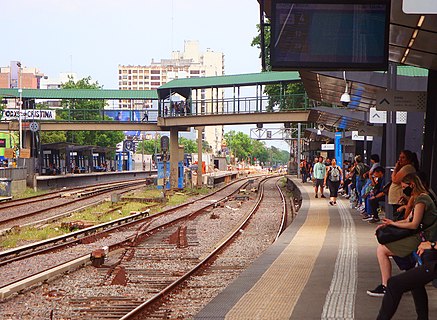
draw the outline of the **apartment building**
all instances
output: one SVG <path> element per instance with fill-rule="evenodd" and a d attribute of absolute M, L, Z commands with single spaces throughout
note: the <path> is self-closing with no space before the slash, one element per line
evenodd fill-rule
<path fill-rule="evenodd" d="M 208 48 L 205 52 L 200 52 L 199 41 L 184 41 L 184 51 L 173 51 L 170 58 L 157 61 L 152 60 L 151 65 L 118 65 L 118 76 L 119 90 L 153 90 L 174 79 L 187 78 L 217 76 L 224 75 L 224 54 L 220 52 L 215 52 Z M 212 98 L 220 100 L 224 97 L 224 90 L 214 91 L 207 89 L 202 89 L 192 94 L 192 100 L 198 100 L 196 104 L 192 103 L 198 107 L 197 113 L 212 113 L 210 102 Z M 202 140 L 206 140 L 214 152 L 220 150 L 223 136 L 223 126 L 217 126 L 215 127 L 206 127 L 203 134 Z M 133 109 L 156 108 L 151 101 L 130 101 L 123 100 L 119 101 L 119 108 Z M 175 96 L 177 97 L 172 97 L 172 101 L 184 98 Z"/>
<path fill-rule="evenodd" d="M 0 88 L 17 88 L 36 89 L 40 88 L 40 81 L 45 75 L 36 68 L 23 67 L 19 61 L 11 61 L 9 66 L 5 67 L 0 67 Z"/>

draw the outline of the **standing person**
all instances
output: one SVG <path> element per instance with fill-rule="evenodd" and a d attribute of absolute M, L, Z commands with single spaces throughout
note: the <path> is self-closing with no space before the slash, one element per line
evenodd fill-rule
<path fill-rule="evenodd" d="M 323 158 L 322 156 L 319 156 L 318 160 L 315 164 L 313 168 L 313 176 L 315 179 L 315 198 L 318 198 L 318 189 L 320 189 L 321 197 L 322 198 L 326 198 L 324 194 L 323 195 L 324 184 L 324 180 L 326 173 L 326 166 L 324 165 Z"/>
<path fill-rule="evenodd" d="M 307 179 L 309 178 L 311 182 L 312 178 L 313 164 L 311 161 L 307 161 L 307 166 L 306 164 L 307 170 L 306 169 L 307 173 Z"/>
<path fill-rule="evenodd" d="M 300 169 L 302 181 L 302 183 L 305 183 L 307 180 L 307 168 L 306 161 L 304 158 L 302 161 L 301 159 L 300 165 Z"/>
<path fill-rule="evenodd" d="M 364 175 L 368 171 L 368 167 L 362 162 L 362 158 L 361 155 L 357 155 L 355 158 L 356 165 L 355 166 L 356 187 L 357 199 L 358 199 L 357 204 L 357 209 L 360 210 L 364 210 L 364 207 L 362 201 L 362 190 L 365 183 L 366 179 Z"/>
<path fill-rule="evenodd" d="M 342 187 L 344 192 L 343 196 L 344 195 L 347 199 L 349 195 L 349 186 L 351 182 L 351 180 L 348 174 L 350 169 L 350 163 L 348 160 L 344 160 L 343 163 L 343 164 L 344 179 Z"/>
<path fill-rule="evenodd" d="M 404 150 L 400 152 L 399 158 L 393 171 L 391 177 L 391 183 L 388 194 L 388 203 L 392 205 L 393 211 L 393 221 L 403 220 L 403 212 L 398 213 L 397 209 L 402 205 L 399 202 L 403 194 L 401 184 L 402 179 L 407 175 L 415 172 L 419 170 L 417 155 L 409 150 Z"/>
<path fill-rule="evenodd" d="M 148 122 L 148 111 L 145 111 L 143 115 L 143 117 L 141 121 L 144 122 Z"/>
<path fill-rule="evenodd" d="M 336 164 L 336 160 L 334 157 L 331 161 L 331 165 L 329 166 L 325 175 L 324 182 L 324 183 L 328 185 L 330 192 L 330 199 L 329 204 L 333 206 L 334 205 L 336 204 L 336 200 L 338 195 L 338 190 L 341 183 L 343 183 L 342 176 L 343 178 L 343 173 L 341 167 Z"/>
<path fill-rule="evenodd" d="M 415 173 L 406 175 L 401 182 L 401 187 L 407 196 L 411 196 L 414 200 L 414 208 L 407 219 L 397 221 L 393 221 L 389 219 L 383 219 L 383 224 L 376 228 L 382 228 L 391 225 L 400 228 L 412 230 L 417 230 L 421 224 L 423 232 L 416 232 L 405 238 L 385 244 L 386 245 L 379 244 L 377 248 L 377 257 L 381 273 L 381 284 L 372 290 L 368 290 L 367 294 L 371 296 L 384 296 L 388 280 L 392 274 L 392 269 L 390 256 L 406 257 L 416 250 L 421 242 L 423 237 L 427 240 L 432 238 L 437 230 L 437 225 L 436 221 L 437 213 L 437 208 L 429 194 L 419 178 Z"/>

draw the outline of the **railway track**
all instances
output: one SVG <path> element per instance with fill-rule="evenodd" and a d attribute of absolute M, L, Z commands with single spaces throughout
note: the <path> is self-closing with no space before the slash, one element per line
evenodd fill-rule
<path fill-rule="evenodd" d="M 105 195 L 117 189 L 117 193 L 123 193 L 128 192 L 146 184 L 149 180 L 128 181 L 106 184 L 90 187 L 74 189 L 60 192 L 56 192 L 53 194 L 35 197 L 29 199 L 15 200 L 18 202 L 8 203 L 0 208 L 0 231 L 3 230 L 3 232 L 13 227 L 31 224 L 36 221 L 40 222 L 45 219 L 53 219 L 58 216 L 61 217 L 69 214 L 68 209 L 64 209 L 68 212 L 64 214 L 59 214 L 59 209 L 72 207 L 79 208 L 83 202 L 89 204 L 89 200 L 101 195 Z"/>
<path fill-rule="evenodd" d="M 207 195 L 161 212 L 151 216 L 144 212 L 100 225 L 75 232 L 51 239 L 2 252 L 0 252 L 0 266 L 4 266 L 24 259 L 23 263 L 35 256 L 43 256 L 50 253 L 58 252 L 62 255 L 63 250 L 70 247 L 76 249 L 78 245 L 92 244 L 85 248 L 88 257 L 90 251 L 89 247 L 96 243 L 104 242 L 106 245 L 110 234 L 123 232 L 124 235 L 121 241 L 116 240 L 112 245 L 109 245 L 111 251 L 129 244 L 140 239 L 145 238 L 177 220 L 186 219 L 182 209 L 192 206 L 199 202 L 197 210 L 200 211 L 212 206 L 218 201 L 222 200 L 231 194 L 221 189 L 218 190 L 214 195 Z M 34 277 L 37 275 L 23 275 L 23 277 L 15 278 L 7 284 L 3 283 L 0 292 L 0 297 L 5 297 L 22 288 L 26 278 Z M 231 193 L 239 189 L 246 182 L 242 181 L 235 185 Z M 47 267 L 36 277 L 44 279 L 46 271 L 51 268 Z M 64 258 L 65 264 L 68 264 L 69 259 Z M 78 258 L 78 254 L 75 254 L 74 259 Z M 143 230 L 145 225 L 147 225 L 147 230 Z M 173 217 L 168 217 L 173 213 Z M 38 264 L 43 263 L 39 260 Z"/>
<path fill-rule="evenodd" d="M 249 220 L 249 214 L 242 216 L 241 211 L 250 212 L 250 201 L 241 201 L 242 194 L 233 197 L 228 196 L 227 202 L 203 198 L 200 202 L 209 203 L 208 207 L 200 210 L 203 214 L 195 210 L 177 223 L 166 227 L 155 225 L 151 222 L 143 222 L 144 232 L 137 231 L 135 237 L 136 241 L 130 240 L 131 245 L 122 249 L 118 246 L 111 249 L 113 253 L 101 268 L 86 267 L 74 273 L 79 275 L 85 271 L 86 281 L 95 285 L 83 284 L 83 290 L 87 292 L 96 288 L 104 289 L 103 292 L 88 295 L 71 293 L 67 289 L 68 285 L 51 286 L 50 290 L 40 287 L 35 294 L 42 294 L 47 301 L 60 301 L 53 304 L 59 308 L 50 308 L 50 314 L 55 318 L 65 312 L 58 309 L 65 309 L 59 305 L 64 305 L 68 300 L 67 314 L 72 312 L 74 318 L 120 318 L 125 316 L 129 318 L 136 315 L 126 315 L 135 307 L 145 302 L 143 297 L 159 296 L 153 304 L 165 297 L 182 283 L 186 283 L 187 279 L 179 278 L 182 274 L 190 276 L 203 268 L 199 261 L 205 261 L 201 264 L 209 264 L 217 258 L 207 256 L 212 247 L 214 252 L 219 252 L 224 249 L 217 244 L 231 239 L 241 232 Z M 225 218 L 232 226 L 216 235 L 210 234 L 206 237 L 214 239 L 205 240 L 204 230 L 198 231 L 212 222 L 217 225 L 225 224 Z M 275 223 L 276 231 L 269 241 L 269 245 L 276 238 L 285 218 L 279 217 Z M 165 294 L 160 291 L 164 287 L 170 287 L 169 291 Z M 169 312 L 157 310 L 157 314 L 165 315 Z M 258 200 L 258 206 L 262 198 L 260 190 Z M 138 291 L 135 297 L 131 297 L 132 291 Z M 147 241 L 141 238 L 148 232 Z M 143 308 L 153 310 L 157 308 L 149 306 Z M 267 210 L 272 213 L 271 202 Z M 202 246 L 202 252 L 198 253 L 198 248 Z M 156 227 L 156 233 L 150 231 Z M 235 220 L 240 223 L 235 227 Z M 230 215 L 229 221 L 225 215 Z M 248 196 L 253 197 L 256 192 Z M 217 226 L 217 233 L 221 229 Z M 276 205 L 279 200 L 275 199 Z M 237 190 L 243 188 L 239 186 Z"/>

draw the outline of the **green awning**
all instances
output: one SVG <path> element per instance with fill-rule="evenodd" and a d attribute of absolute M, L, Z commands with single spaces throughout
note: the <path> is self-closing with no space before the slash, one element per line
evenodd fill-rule
<path fill-rule="evenodd" d="M 206 77 L 175 79 L 165 84 L 158 88 L 158 94 L 160 99 L 164 99 L 170 95 L 170 92 L 174 93 L 178 93 L 187 98 L 193 89 L 206 88 L 229 88 L 243 86 L 250 86 L 272 84 L 296 82 L 301 81 L 299 72 L 295 71 L 289 71 L 287 72 L 265 72 L 249 74 L 229 75 Z"/>

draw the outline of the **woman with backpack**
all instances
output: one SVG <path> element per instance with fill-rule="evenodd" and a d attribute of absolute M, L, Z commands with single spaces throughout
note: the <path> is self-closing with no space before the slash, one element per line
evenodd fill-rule
<path fill-rule="evenodd" d="M 333 206 L 334 205 L 336 204 L 336 200 L 338 195 L 339 186 L 343 183 L 343 173 L 341 167 L 336 164 L 336 160 L 334 157 L 331 161 L 331 165 L 327 168 L 326 173 L 324 180 L 324 184 L 327 185 L 330 191 L 330 199 L 329 204 Z"/>

